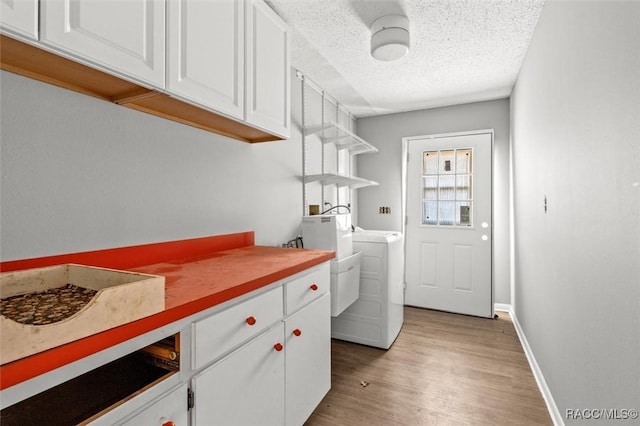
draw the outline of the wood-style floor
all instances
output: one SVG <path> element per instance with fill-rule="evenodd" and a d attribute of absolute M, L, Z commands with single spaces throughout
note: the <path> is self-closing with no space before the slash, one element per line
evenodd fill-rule
<path fill-rule="evenodd" d="M 388 351 L 336 340 L 332 341 L 332 389 L 307 421 L 306 426 L 369 425 L 553 425 L 529 366 L 508 313 L 498 312 L 499 319 L 493 320 L 407 307 L 404 325 L 396 341 Z"/>

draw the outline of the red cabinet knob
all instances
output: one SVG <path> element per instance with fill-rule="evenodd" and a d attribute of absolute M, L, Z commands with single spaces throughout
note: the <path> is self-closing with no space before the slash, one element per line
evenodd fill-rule
<path fill-rule="evenodd" d="M 257 323 L 255 317 L 251 316 L 250 316 L 246 319 L 246 323 L 251 326 L 252 326 Z"/>
<path fill-rule="evenodd" d="M 302 333 L 300 329 L 295 329 L 294 328 L 293 333 L 295 336 L 300 336 Z"/>
<path fill-rule="evenodd" d="M 274 349 L 279 352 L 280 351 L 282 351 L 283 347 L 284 346 L 280 343 L 277 343 L 274 345 Z"/>
<path fill-rule="evenodd" d="M 314 285 L 313 283 L 310 287 L 310 289 L 313 291 L 317 291 L 318 289 L 318 285 L 314 283 Z"/>
<path fill-rule="evenodd" d="M 162 426 L 176 426 L 175 423 L 176 422 L 171 421 L 167 421 L 163 423 Z"/>

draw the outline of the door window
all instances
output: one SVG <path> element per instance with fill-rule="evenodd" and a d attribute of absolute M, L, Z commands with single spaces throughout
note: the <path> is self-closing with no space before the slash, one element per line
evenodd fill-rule
<path fill-rule="evenodd" d="M 472 226 L 473 193 L 472 188 L 472 148 L 429 151 L 423 151 L 422 182 L 422 225 L 450 226 Z"/>

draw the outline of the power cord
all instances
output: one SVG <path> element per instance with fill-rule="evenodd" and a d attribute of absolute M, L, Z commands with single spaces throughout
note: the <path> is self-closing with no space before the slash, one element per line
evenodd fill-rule
<path fill-rule="evenodd" d="M 283 243 L 283 247 L 288 248 L 304 248 L 303 244 L 303 240 L 301 236 L 297 236 L 297 237 L 291 240 L 284 244 Z"/>

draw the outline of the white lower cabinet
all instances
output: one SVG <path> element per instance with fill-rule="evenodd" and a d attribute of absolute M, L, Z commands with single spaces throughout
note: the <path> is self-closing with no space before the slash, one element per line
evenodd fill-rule
<path fill-rule="evenodd" d="M 244 318 L 251 314 L 256 328 L 261 318 L 268 323 L 273 317 L 273 310 L 279 310 L 280 314 L 274 325 L 252 338 L 245 334 L 244 344 L 215 362 L 215 355 L 208 358 L 215 363 L 196 372 L 191 381 L 194 400 L 191 418 L 192 426 L 234 425 L 279 426 L 302 426 L 329 390 L 331 378 L 331 348 L 329 274 L 329 264 L 327 262 L 286 279 L 282 285 L 198 321 L 194 333 L 194 352 L 199 351 L 198 346 L 217 341 L 207 352 L 214 354 L 233 339 L 232 335 L 245 332 Z M 194 370 L 203 365 L 195 360 L 205 360 L 205 355 L 194 357 Z"/>
<path fill-rule="evenodd" d="M 187 384 L 185 383 L 161 398 L 138 414 L 126 421 L 122 426 L 138 426 L 142 425 L 149 426 L 188 426 L 187 395 Z"/>
<path fill-rule="evenodd" d="M 302 309 L 285 320 L 285 351 L 286 426 L 301 426 L 308 418 L 329 390 L 331 383 L 331 370 L 330 362 L 331 358 L 330 327 L 330 294 L 327 293 L 319 299 Z"/>
<path fill-rule="evenodd" d="M 192 418 L 192 426 L 231 425 L 237 426 L 246 425 L 284 425 L 284 373 L 285 363 L 284 340 L 284 324 L 280 323 L 192 378 L 192 389 L 194 393 L 194 402 Z"/>
<path fill-rule="evenodd" d="M 222 359 L 194 376 L 191 386 L 195 396 L 192 418 L 192 426 L 226 425 L 274 425 L 301 426 L 308 418 L 330 388 L 330 294 L 326 293 L 321 297 Z"/>

